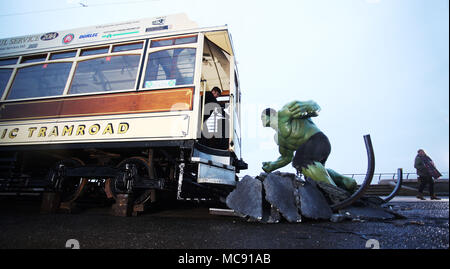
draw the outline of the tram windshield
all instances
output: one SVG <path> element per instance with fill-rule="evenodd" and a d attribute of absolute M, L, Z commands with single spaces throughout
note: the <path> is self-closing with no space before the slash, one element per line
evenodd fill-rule
<path fill-rule="evenodd" d="M 157 85 L 163 85 L 165 83 L 169 86 L 193 84 L 196 48 L 179 48 L 177 49 L 170 49 L 149 53 L 147 69 L 145 75 L 145 81 L 144 88 L 151 88 Z"/>

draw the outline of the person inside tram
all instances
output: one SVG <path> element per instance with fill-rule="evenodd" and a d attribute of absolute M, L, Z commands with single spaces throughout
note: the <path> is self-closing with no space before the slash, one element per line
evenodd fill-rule
<path fill-rule="evenodd" d="M 209 91 L 205 92 L 205 105 L 204 116 L 203 120 L 204 122 L 209 118 L 216 108 L 222 108 L 217 100 L 217 98 L 221 96 L 221 89 L 218 87 L 213 87 L 211 91 Z"/>
<path fill-rule="evenodd" d="M 216 99 L 221 96 L 221 89 L 218 87 L 214 87 L 209 91 L 205 92 L 205 103 L 203 119 L 202 144 L 206 145 L 213 148 L 220 148 L 224 147 L 222 142 L 223 138 L 222 131 L 223 128 L 217 128 L 223 122 L 220 120 L 224 119 L 224 113 L 223 109 L 221 105 Z"/>

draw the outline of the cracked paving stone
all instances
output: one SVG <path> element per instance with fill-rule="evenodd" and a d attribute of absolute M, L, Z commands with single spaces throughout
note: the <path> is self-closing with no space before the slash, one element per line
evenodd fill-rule
<path fill-rule="evenodd" d="M 273 173 L 269 173 L 263 182 L 265 191 L 265 199 L 276 208 L 277 208 L 283 217 L 290 222 L 301 222 L 301 216 L 298 211 L 294 194 L 294 188 L 292 180 L 290 177 L 282 176 Z"/>
<path fill-rule="evenodd" d="M 324 219 L 329 220 L 333 213 L 326 199 L 322 193 L 317 187 L 314 181 L 309 178 L 306 178 L 306 182 L 301 186 L 299 186 L 298 191 L 300 198 L 300 210 L 302 215 L 308 218 L 315 219 Z"/>
<path fill-rule="evenodd" d="M 243 179 L 238 182 L 235 189 L 227 196 L 226 201 L 226 205 L 231 209 L 240 214 L 259 220 L 261 220 L 263 216 L 262 203 L 262 184 L 260 180 L 254 178 L 246 175 Z"/>

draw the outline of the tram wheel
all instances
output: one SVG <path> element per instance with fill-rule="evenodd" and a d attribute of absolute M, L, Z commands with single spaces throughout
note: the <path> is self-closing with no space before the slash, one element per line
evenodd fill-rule
<path fill-rule="evenodd" d="M 124 171 L 128 165 L 128 169 L 134 170 L 133 185 L 138 184 L 144 180 L 150 178 L 151 173 L 149 164 L 147 159 L 142 157 L 130 157 L 120 162 L 116 167 Z M 115 178 L 111 178 L 106 181 L 105 187 L 105 191 L 108 197 L 117 200 L 117 194 L 122 193 L 121 187 L 117 177 Z M 148 201 L 152 196 L 153 190 L 149 189 L 138 189 L 134 188 L 132 189 L 134 200 L 134 205 L 142 205 Z"/>
<path fill-rule="evenodd" d="M 60 192 L 61 202 L 66 203 L 71 203 L 75 201 L 83 192 L 84 188 L 86 185 L 88 180 L 86 178 L 76 177 L 63 177 L 58 188 L 59 193 Z M 60 161 L 55 164 L 54 168 L 51 173 L 56 173 L 61 165 L 66 166 L 64 167 L 72 168 L 84 166 L 83 162 L 77 158 L 71 158 L 65 159 Z"/>

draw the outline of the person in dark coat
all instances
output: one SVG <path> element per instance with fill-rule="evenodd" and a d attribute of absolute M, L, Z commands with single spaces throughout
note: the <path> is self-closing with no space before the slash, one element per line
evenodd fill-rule
<path fill-rule="evenodd" d="M 214 148 L 220 147 L 219 141 L 222 137 L 214 131 L 210 132 L 208 129 L 206 122 L 213 114 L 213 113 L 217 113 L 221 115 L 224 113 L 220 104 L 216 99 L 221 96 L 221 89 L 218 87 L 214 87 L 209 91 L 205 91 L 205 99 L 204 103 L 205 103 L 203 118 L 203 126 L 202 131 L 201 144 Z"/>
<path fill-rule="evenodd" d="M 418 199 L 425 200 L 423 196 L 423 191 L 426 185 L 430 186 L 429 187 L 429 191 L 431 200 L 441 200 L 434 193 L 434 180 L 439 178 L 441 175 L 439 171 L 436 168 L 431 158 L 427 156 L 423 149 L 419 149 L 416 157 L 415 158 L 414 167 L 416 168 L 418 177 L 419 186 L 418 190 L 419 194 L 417 196 Z"/>
<path fill-rule="evenodd" d="M 204 123 L 211 115 L 214 111 L 215 110 L 221 110 L 221 106 L 217 100 L 217 98 L 221 96 L 221 92 L 220 88 L 216 87 L 215 87 L 210 91 L 206 91 L 205 94 L 205 106 L 203 118 Z"/>
<path fill-rule="evenodd" d="M 221 89 L 218 87 L 213 87 L 210 92 L 205 92 L 205 103 L 217 103 L 218 105 L 217 99 L 220 95 L 221 97 Z"/>

